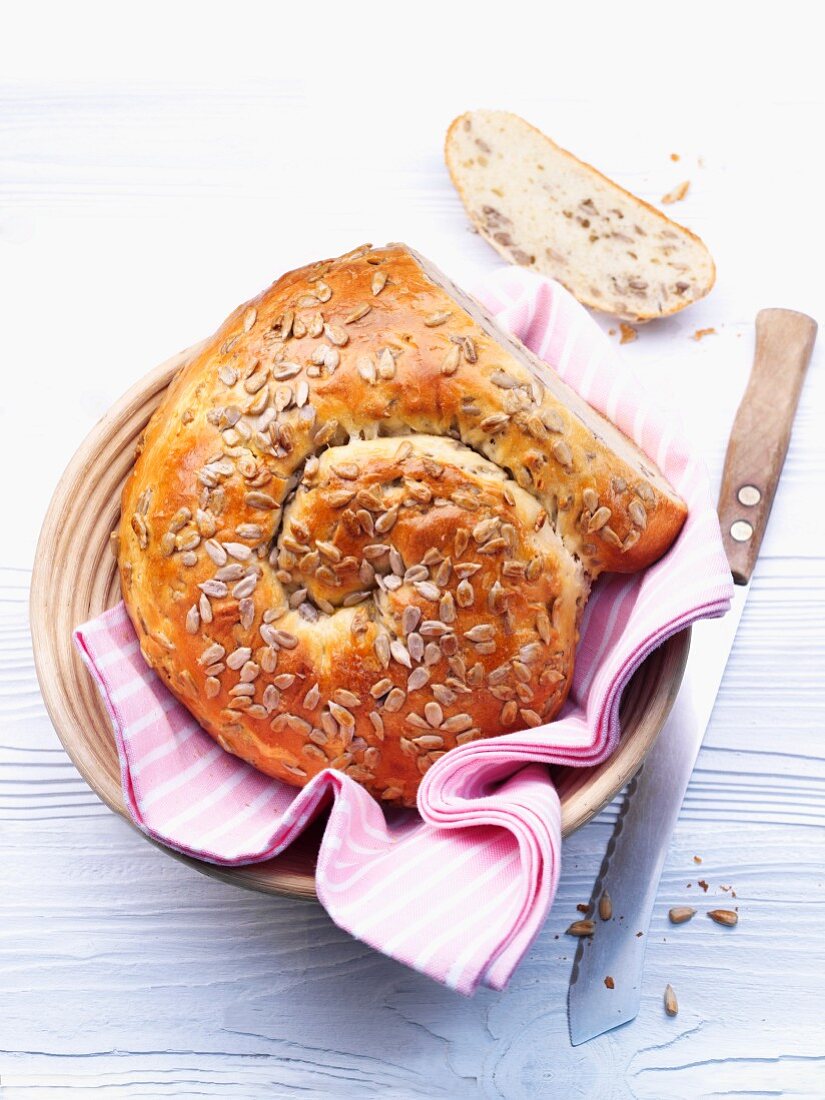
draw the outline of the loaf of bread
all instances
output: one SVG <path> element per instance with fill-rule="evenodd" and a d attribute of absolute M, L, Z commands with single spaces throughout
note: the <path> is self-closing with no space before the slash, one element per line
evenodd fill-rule
<path fill-rule="evenodd" d="M 476 110 L 458 117 L 449 127 L 445 150 L 447 166 L 473 225 L 498 252 L 508 260 L 556 279 L 587 306 L 637 323 L 675 313 L 706 295 L 714 285 L 715 267 L 707 247 L 695 234 L 674 222 L 559 146 L 517 115 L 502 111 Z"/>
<path fill-rule="evenodd" d="M 324 768 L 342 769 L 385 802 L 412 805 L 422 775 L 445 751 L 474 739 L 541 724 L 558 713 L 570 686 L 579 620 L 592 580 L 604 570 L 638 571 L 667 551 L 685 519 L 685 507 L 647 457 L 428 263 L 403 245 L 363 249 L 291 272 L 232 315 L 177 376 L 148 425 L 123 493 L 119 551 L 122 592 L 147 661 L 223 747 L 287 783 L 303 785 Z"/>

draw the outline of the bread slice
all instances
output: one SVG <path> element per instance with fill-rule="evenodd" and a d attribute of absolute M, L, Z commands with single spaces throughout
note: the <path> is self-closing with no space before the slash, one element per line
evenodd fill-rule
<path fill-rule="evenodd" d="M 695 235 L 560 147 L 516 114 L 502 111 L 476 110 L 456 118 L 448 130 L 444 154 L 450 174 L 474 226 L 505 259 L 557 279 L 584 305 L 637 323 L 673 314 L 705 296 L 715 283 L 715 266 L 706 245 Z"/>

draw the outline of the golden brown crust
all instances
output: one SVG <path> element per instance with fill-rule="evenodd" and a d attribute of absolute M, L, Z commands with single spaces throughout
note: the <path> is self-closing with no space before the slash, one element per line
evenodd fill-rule
<path fill-rule="evenodd" d="M 685 508 L 645 457 L 519 346 L 494 328 L 479 309 L 404 245 L 365 249 L 290 273 L 232 316 L 178 376 L 150 422 L 123 497 L 120 545 L 121 588 L 147 660 L 221 745 L 278 778 L 300 786 L 325 766 L 341 768 L 386 801 L 412 804 L 422 774 L 445 751 L 468 740 L 547 721 L 557 713 L 569 689 L 579 618 L 592 579 L 605 569 L 639 570 L 665 552 L 684 522 Z"/>

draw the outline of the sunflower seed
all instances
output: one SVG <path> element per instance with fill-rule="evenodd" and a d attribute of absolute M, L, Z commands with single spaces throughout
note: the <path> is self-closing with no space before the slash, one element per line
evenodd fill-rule
<path fill-rule="evenodd" d="M 511 700 L 504 703 L 500 715 L 500 719 L 503 725 L 512 725 L 516 720 L 518 713 L 518 707 L 515 701 Z"/>
<path fill-rule="evenodd" d="M 480 423 L 479 427 L 484 431 L 490 434 L 493 434 L 503 429 L 508 423 L 510 418 L 508 414 L 502 413 L 495 413 L 484 418 Z"/>
<path fill-rule="evenodd" d="M 426 685 L 430 678 L 430 673 L 425 667 L 418 667 L 412 671 L 407 681 L 407 693 L 418 690 Z"/>
<path fill-rule="evenodd" d="M 388 678 L 382 678 L 371 687 L 370 692 L 373 698 L 378 699 L 389 692 L 393 686 L 393 681 Z"/>
<path fill-rule="evenodd" d="M 244 566 L 237 562 L 233 562 L 224 566 L 217 571 L 215 575 L 216 580 L 224 582 L 234 582 L 240 579 L 244 576 Z"/>
<path fill-rule="evenodd" d="M 254 661 L 250 660 L 245 662 L 240 671 L 240 678 L 242 682 L 251 683 L 255 681 L 259 675 L 261 670 L 259 665 Z"/>
<path fill-rule="evenodd" d="M 441 731 L 448 733 L 461 733 L 472 727 L 473 723 L 473 719 L 469 714 L 461 713 L 446 719 L 441 725 Z"/>
<path fill-rule="evenodd" d="M 579 937 L 589 936 L 593 934 L 595 929 L 595 924 L 593 920 L 586 919 L 574 921 L 566 930 L 565 934 L 571 935 Z"/>
<path fill-rule="evenodd" d="M 387 276 L 385 272 L 381 270 L 376 270 L 373 275 L 371 282 L 371 290 L 373 295 L 375 296 L 379 295 L 384 288 L 387 282 Z"/>
<path fill-rule="evenodd" d="M 440 637 L 449 632 L 449 627 L 439 620 L 424 620 L 419 627 L 419 633 L 424 637 Z"/>
<path fill-rule="evenodd" d="M 349 341 L 349 334 L 339 326 L 332 324 L 324 324 L 324 333 L 329 341 L 337 347 L 344 347 Z"/>
<path fill-rule="evenodd" d="M 386 347 L 380 355 L 377 369 L 378 377 L 384 380 L 391 380 L 395 375 L 395 360 L 390 350 Z"/>
<path fill-rule="evenodd" d="M 394 506 L 383 513 L 379 516 L 375 523 L 375 531 L 379 534 L 385 534 L 389 532 L 395 524 L 397 520 L 399 511 L 398 506 Z"/>
<path fill-rule="evenodd" d="M 316 540 L 315 546 L 321 554 L 328 560 L 336 564 L 340 562 L 343 556 L 340 550 L 332 543 L 322 540 Z"/>
<path fill-rule="evenodd" d="M 361 378 L 370 383 L 374 383 L 377 377 L 375 364 L 371 356 L 367 355 L 363 355 L 358 358 L 357 365 L 357 370 Z"/>
<path fill-rule="evenodd" d="M 664 1006 L 666 1014 L 670 1017 L 675 1017 L 678 1013 L 678 1002 L 674 991 L 671 985 L 667 983 L 664 994 Z"/>
<path fill-rule="evenodd" d="M 483 544 L 494 536 L 498 530 L 501 521 L 496 517 L 483 520 L 474 525 L 472 532 L 472 536 L 476 543 Z"/>
<path fill-rule="evenodd" d="M 608 522 L 612 515 L 611 509 L 603 506 L 598 508 L 589 521 L 587 529 L 589 533 L 595 532 L 601 530 Z"/>
<path fill-rule="evenodd" d="M 376 635 L 374 642 L 374 650 L 381 665 L 385 670 L 388 666 L 390 661 L 390 641 L 388 637 L 385 633 L 380 633 Z"/>
<path fill-rule="evenodd" d="M 720 909 L 708 911 L 707 915 L 716 923 L 730 927 L 735 926 L 738 922 L 738 915 L 734 910 Z"/>
<path fill-rule="evenodd" d="M 404 610 L 402 614 L 402 632 L 406 635 L 415 630 L 421 619 L 421 610 L 413 605 L 408 605 Z"/>
<path fill-rule="evenodd" d="M 256 573 L 250 573 L 236 584 L 232 587 L 232 596 L 239 600 L 251 596 L 257 586 L 258 576 Z"/>
<path fill-rule="evenodd" d="M 282 382 L 287 381 L 297 376 L 302 370 L 301 364 L 292 362 L 284 362 L 278 364 L 276 369 L 273 370 L 273 379 L 277 382 Z"/>
<path fill-rule="evenodd" d="M 228 588 L 226 584 L 220 581 L 214 580 L 208 580 L 197 584 L 201 591 L 211 598 L 222 598 L 228 595 Z"/>
<path fill-rule="evenodd" d="M 444 739 L 440 735 L 434 734 L 424 734 L 413 739 L 413 742 L 419 750 L 426 751 L 442 748 L 444 744 Z"/>
<path fill-rule="evenodd" d="M 438 728 L 444 720 L 443 712 L 441 707 L 437 702 L 431 701 L 426 704 L 424 708 L 424 717 L 431 727 Z"/>
<path fill-rule="evenodd" d="M 406 695 L 404 691 L 395 686 L 385 699 L 384 708 L 387 712 L 397 712 L 404 704 L 406 700 Z"/>
<path fill-rule="evenodd" d="M 364 317 L 371 311 L 372 307 L 369 303 L 362 303 L 345 317 L 343 323 L 346 324 L 350 324 L 356 322 Z"/>
<path fill-rule="evenodd" d="M 303 707 L 308 710 L 314 710 L 317 706 L 320 700 L 321 695 L 320 688 L 317 682 L 308 689 L 304 696 L 302 702 Z"/>
<path fill-rule="evenodd" d="M 277 510 L 280 506 L 270 495 L 260 491 L 255 490 L 245 494 L 245 503 L 253 509 L 262 510 Z"/>
<path fill-rule="evenodd" d="M 412 667 L 412 661 L 409 652 L 404 644 L 399 639 L 394 639 L 390 644 L 390 653 L 394 659 L 408 669 Z"/>
<path fill-rule="evenodd" d="M 456 600 L 459 606 L 463 608 L 467 608 L 472 606 L 474 602 L 474 590 L 468 580 L 462 579 L 459 583 L 456 589 Z"/>
<path fill-rule="evenodd" d="M 529 668 L 525 664 L 515 659 L 512 663 L 512 667 L 516 677 L 522 684 L 530 683 L 531 675 Z"/>
<path fill-rule="evenodd" d="M 696 911 L 694 908 L 687 906 L 678 906 L 670 908 L 668 916 L 672 924 L 679 924 L 687 922 L 695 915 Z"/>
<path fill-rule="evenodd" d="M 497 387 L 508 390 L 516 388 L 521 384 L 514 377 L 506 372 L 499 370 L 495 370 L 490 376 L 490 381 Z"/>
<path fill-rule="evenodd" d="M 416 632 L 411 632 L 406 639 L 407 648 L 413 660 L 419 662 L 423 659 L 425 652 L 425 644 L 421 635 Z"/>
<path fill-rule="evenodd" d="M 529 708 L 520 708 L 519 713 L 523 721 L 530 727 L 536 727 L 543 724 L 543 719 L 537 712 Z"/>
<path fill-rule="evenodd" d="M 591 488 L 587 488 L 583 491 L 582 498 L 584 506 L 592 513 L 598 509 L 599 505 L 599 501 L 598 494 Z"/>
<path fill-rule="evenodd" d="M 459 734 L 456 737 L 456 745 L 463 745 L 481 736 L 481 730 L 475 726 L 474 728 Z"/>
<path fill-rule="evenodd" d="M 437 327 L 447 321 L 451 315 L 451 311 L 438 311 L 430 314 L 423 320 L 426 327 Z"/>
<path fill-rule="evenodd" d="M 495 635 L 494 627 L 490 624 L 477 624 L 469 630 L 464 632 L 464 636 L 471 642 L 476 643 L 492 641 Z"/>
<path fill-rule="evenodd" d="M 647 523 L 647 514 L 643 504 L 638 500 L 631 500 L 628 506 L 628 514 L 635 526 L 644 529 Z"/>
<path fill-rule="evenodd" d="M 209 676 L 205 682 L 205 694 L 207 699 L 213 699 L 219 694 L 221 685 L 219 680 L 213 676 Z"/>
<path fill-rule="evenodd" d="M 421 597 L 429 601 L 435 601 L 439 599 L 440 595 L 440 591 L 436 585 L 428 581 L 416 581 L 413 586 Z"/>
<path fill-rule="evenodd" d="M 357 463 L 351 462 L 349 463 L 330 464 L 330 470 L 338 477 L 345 480 L 356 480 L 360 474 L 360 469 Z"/>
<path fill-rule="evenodd" d="M 238 670 L 250 659 L 252 650 L 248 647 L 237 647 L 226 659 L 227 666 L 234 671 Z"/>
<path fill-rule="evenodd" d="M 349 708 L 356 708 L 360 706 L 362 702 L 361 698 L 354 693 L 346 689 L 340 688 L 333 691 L 333 699 L 341 706 Z"/>
<path fill-rule="evenodd" d="M 326 757 L 323 751 L 316 745 L 312 743 L 309 743 L 302 746 L 301 752 L 312 760 L 316 760 L 322 764 L 326 765 Z"/>
<path fill-rule="evenodd" d="M 454 504 L 468 511 L 477 511 L 479 507 L 477 499 L 470 493 L 459 490 L 452 493 L 452 500 Z"/>
<path fill-rule="evenodd" d="M 280 703 L 280 693 L 274 685 L 270 684 L 264 690 L 262 700 L 264 707 L 270 712 L 276 709 Z"/>
<path fill-rule="evenodd" d="M 451 376 L 455 374 L 459 366 L 461 354 L 461 348 L 457 345 L 453 345 L 445 356 L 441 364 L 441 373 L 446 376 Z"/>
<path fill-rule="evenodd" d="M 185 628 L 188 633 L 193 634 L 197 634 L 200 627 L 200 613 L 197 605 L 192 605 L 187 614 L 185 622 Z"/>
<path fill-rule="evenodd" d="M 451 593 L 447 592 L 441 598 L 439 602 L 439 616 L 443 623 L 451 623 L 455 621 L 456 614 L 454 598 Z"/>
<path fill-rule="evenodd" d="M 175 542 L 176 549 L 180 551 L 187 551 L 195 549 L 200 543 L 201 538 L 197 531 L 192 530 L 179 533 L 176 537 Z"/>

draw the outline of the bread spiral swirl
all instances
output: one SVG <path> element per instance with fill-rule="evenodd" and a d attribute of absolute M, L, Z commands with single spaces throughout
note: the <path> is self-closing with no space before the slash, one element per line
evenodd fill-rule
<path fill-rule="evenodd" d="M 421 778 L 444 752 L 474 739 L 541 724 L 557 714 L 569 690 L 580 616 L 592 581 L 602 569 L 639 569 L 665 551 L 684 521 L 684 506 L 645 457 L 418 256 L 401 245 L 362 250 L 288 274 L 252 303 L 236 311 L 177 377 L 150 423 L 124 492 L 119 551 L 123 595 L 147 661 L 223 747 L 289 784 L 303 785 L 325 767 L 341 769 L 385 802 L 412 805 Z"/>

